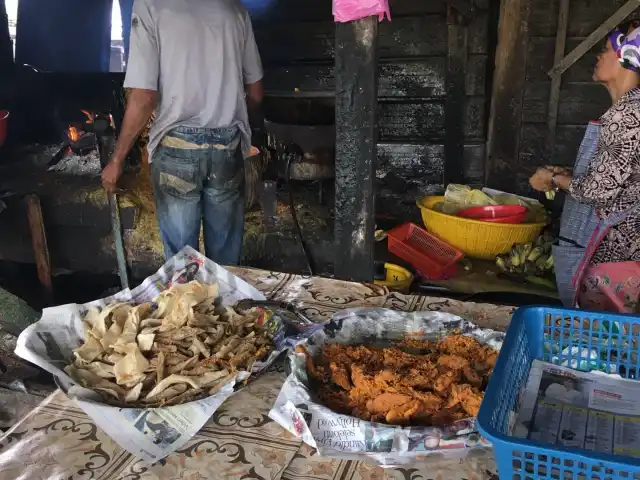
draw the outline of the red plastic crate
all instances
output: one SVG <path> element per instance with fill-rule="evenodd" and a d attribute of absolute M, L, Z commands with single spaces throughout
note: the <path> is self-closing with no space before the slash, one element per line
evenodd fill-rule
<path fill-rule="evenodd" d="M 455 271 L 455 264 L 463 258 L 464 254 L 416 225 L 409 222 L 395 228 L 388 232 L 388 250 L 409 263 L 420 272 L 432 279 L 438 279 Z"/>

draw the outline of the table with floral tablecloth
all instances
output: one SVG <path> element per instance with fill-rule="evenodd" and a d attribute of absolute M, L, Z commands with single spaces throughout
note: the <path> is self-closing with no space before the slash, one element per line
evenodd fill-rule
<path fill-rule="evenodd" d="M 152 465 L 139 461 L 104 434 L 75 403 L 58 390 L 0 438 L 0 478 L 28 480 L 79 479 L 159 479 L 174 480 L 237 479 L 328 480 L 403 479 L 413 480 L 442 479 L 497 479 L 494 460 L 488 451 L 480 451 L 462 461 L 450 461 L 434 458 L 410 468 L 383 469 L 368 463 L 324 458 L 271 420 L 268 415 L 285 378 L 284 362 L 278 362 L 266 373 L 228 400 L 198 434 L 183 448 L 163 460 Z M 238 267 L 230 270 L 263 292 L 269 299 L 292 302 L 310 318 L 318 321 L 328 319 L 334 312 L 347 308 L 368 306 L 389 308 L 406 311 L 427 310 L 445 311 L 462 316 L 486 328 L 505 329 L 513 309 L 493 305 L 468 303 L 442 298 L 404 295 L 391 292 L 383 287 L 314 277 L 310 278 Z"/>

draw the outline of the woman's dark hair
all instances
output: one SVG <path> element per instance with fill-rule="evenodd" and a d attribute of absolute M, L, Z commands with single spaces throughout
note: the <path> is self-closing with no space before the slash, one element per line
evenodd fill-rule
<path fill-rule="evenodd" d="M 623 22 L 616 27 L 616 30 L 618 30 L 622 32 L 626 35 L 627 35 L 637 28 L 640 27 L 640 20 L 638 19 L 631 19 Z"/>
<path fill-rule="evenodd" d="M 619 32 L 624 33 L 625 37 L 629 35 L 632 31 L 639 27 L 640 27 L 640 19 L 628 19 L 619 24 L 611 31 L 609 33 L 604 39 L 604 43 L 611 39 L 611 34 Z"/>

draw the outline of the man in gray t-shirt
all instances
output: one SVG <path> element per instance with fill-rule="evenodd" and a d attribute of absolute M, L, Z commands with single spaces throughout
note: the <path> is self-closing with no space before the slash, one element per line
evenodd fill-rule
<path fill-rule="evenodd" d="M 243 159 L 250 150 L 251 135 L 247 107 L 258 108 L 263 96 L 261 62 L 248 13 L 238 0 L 134 0 L 130 42 L 130 53 L 124 86 L 131 90 L 121 131 L 114 154 L 102 177 L 104 188 L 112 192 L 122 173 L 125 158 L 154 111 L 157 115 L 151 128 L 148 149 L 152 169 L 158 219 L 167 259 L 187 245 L 198 249 L 201 221 L 204 227 L 205 252 L 208 257 L 221 264 L 234 264 L 239 261 L 244 221 L 243 174 Z"/>

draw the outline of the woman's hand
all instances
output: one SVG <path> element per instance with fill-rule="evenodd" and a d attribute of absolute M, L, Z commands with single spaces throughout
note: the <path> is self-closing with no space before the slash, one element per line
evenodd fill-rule
<path fill-rule="evenodd" d="M 566 167 L 553 165 L 545 165 L 544 168 L 550 171 L 554 174 L 559 175 L 572 176 L 572 172 L 573 173 L 571 169 Z"/>
<path fill-rule="evenodd" d="M 546 192 L 550 191 L 554 189 L 552 182 L 552 178 L 554 174 L 554 172 L 543 167 L 540 167 L 536 172 L 529 180 L 531 187 L 535 190 L 541 192 Z"/>

